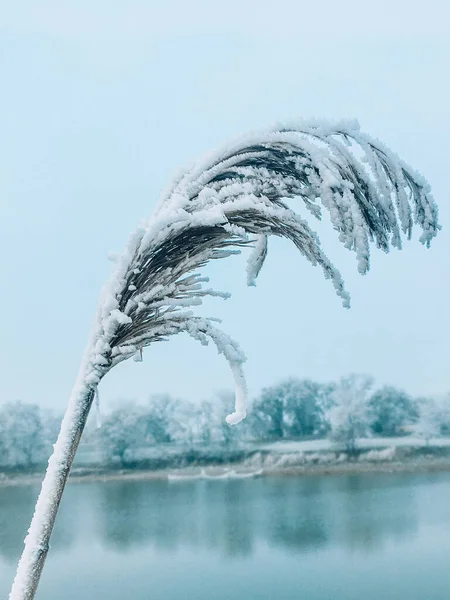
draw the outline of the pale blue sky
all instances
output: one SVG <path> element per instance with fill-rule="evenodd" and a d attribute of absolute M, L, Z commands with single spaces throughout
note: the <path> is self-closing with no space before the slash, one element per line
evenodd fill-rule
<path fill-rule="evenodd" d="M 440 205 L 443 230 L 429 252 L 416 243 L 407 244 L 401 253 L 373 256 L 371 273 L 364 278 L 357 275 L 354 257 L 338 246 L 330 226 L 320 227 L 322 242 L 342 272 L 352 296 L 352 310 L 344 311 L 331 285 L 286 242 L 271 240 L 269 257 L 257 288 L 245 288 L 244 261 L 232 258 L 209 269 L 214 287 L 233 292 L 232 300 L 208 302 L 208 313 L 224 318 L 223 328 L 239 340 L 248 356 L 247 371 L 251 394 L 289 375 L 327 380 L 353 371 L 371 373 L 381 382 L 393 383 L 417 394 L 450 391 L 448 360 L 450 352 L 449 286 L 450 242 L 449 174 L 450 98 L 450 12 L 445 1 L 388 1 L 375 2 L 322 0 L 307 8 L 299 1 L 256 2 L 230 0 L 225 3 L 180 0 L 103 2 L 4 2 L 0 10 L 0 222 L 1 290 L 0 401 L 19 399 L 63 409 L 75 377 L 95 309 L 98 292 L 109 271 L 108 252 L 120 250 L 141 218 L 149 215 L 173 171 L 236 134 L 278 121 L 307 117 L 358 117 L 363 129 L 383 140 L 428 178 Z M 103 380 L 101 393 L 104 404 L 165 391 L 187 398 L 204 398 L 232 383 L 226 363 L 217 353 L 181 336 L 146 350 L 144 364 L 123 364 Z"/>

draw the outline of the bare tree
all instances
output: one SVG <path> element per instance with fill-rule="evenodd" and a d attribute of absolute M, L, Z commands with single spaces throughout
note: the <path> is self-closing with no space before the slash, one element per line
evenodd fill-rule
<path fill-rule="evenodd" d="M 204 344 L 211 340 L 229 362 L 236 382 L 236 411 L 227 417 L 228 424 L 237 424 L 245 415 L 245 381 L 242 368 L 244 356 L 237 343 L 217 329 L 213 320 L 197 316 L 191 309 L 202 302 L 204 296 L 224 295 L 205 287 L 206 279 L 194 272 L 211 260 L 226 257 L 255 242 L 248 264 L 247 277 L 250 286 L 254 283 L 266 257 L 268 236 L 272 235 L 289 238 L 310 263 L 321 267 L 326 278 L 330 279 L 346 307 L 350 300 L 340 275 L 323 252 L 318 238 L 305 219 L 289 208 L 286 199 L 298 197 L 301 207 L 320 219 L 321 206 L 326 208 L 341 242 L 356 253 L 359 272 L 364 273 L 369 269 L 370 241 L 386 252 L 392 246 L 400 248 L 402 231 L 409 238 L 414 221 L 423 229 L 421 241 L 428 246 L 438 229 L 437 209 L 425 180 L 379 142 L 360 132 L 358 125 L 350 121 L 333 124 L 312 122 L 278 128 L 241 138 L 182 172 L 163 195 L 149 222 L 134 233 L 101 297 L 94 327 L 46 474 L 9 600 L 30 600 L 34 596 L 49 546 L 50 537 L 67 477 L 99 383 L 108 371 L 122 361 L 133 356 L 141 358 L 143 347 L 183 331 Z"/>

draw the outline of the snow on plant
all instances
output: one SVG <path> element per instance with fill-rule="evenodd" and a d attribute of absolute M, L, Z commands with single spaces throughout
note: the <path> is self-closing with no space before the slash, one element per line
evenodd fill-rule
<path fill-rule="evenodd" d="M 242 137 L 181 172 L 163 195 L 150 220 L 135 231 L 124 253 L 118 258 L 114 273 L 102 293 L 92 333 L 43 485 L 10 596 L 11 600 L 33 599 L 48 548 L 48 543 L 66 479 L 99 383 L 112 367 L 131 357 L 141 360 L 144 347 L 179 333 L 186 333 L 203 344 L 211 341 L 229 362 L 236 386 L 235 411 L 226 418 L 229 424 L 237 424 L 246 415 L 246 388 L 243 370 L 244 355 L 238 344 L 218 329 L 213 319 L 199 317 L 195 310 L 206 296 L 228 297 L 205 286 L 208 280 L 197 272 L 209 261 L 227 257 L 253 244 L 247 270 L 247 283 L 254 284 L 265 260 L 270 235 L 288 238 L 311 264 L 319 266 L 330 280 L 345 306 L 349 306 L 349 297 L 340 274 L 324 254 L 317 236 L 301 212 L 319 219 L 323 208 L 329 212 L 332 225 L 345 247 L 356 252 L 359 273 L 369 270 L 371 242 L 386 252 L 392 246 L 400 248 L 402 233 L 409 239 L 414 222 L 422 229 L 421 242 L 428 246 L 438 230 L 437 209 L 426 181 L 377 140 L 361 133 L 356 122 L 323 123 L 318 121 L 289 125 Z M 285 200 L 298 198 L 299 212 L 292 210 Z"/>

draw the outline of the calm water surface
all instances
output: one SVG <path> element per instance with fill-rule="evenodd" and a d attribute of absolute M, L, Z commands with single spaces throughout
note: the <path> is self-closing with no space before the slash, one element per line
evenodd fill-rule
<path fill-rule="evenodd" d="M 450 473 L 419 475 L 361 475 L 178 483 L 154 482 L 119 482 L 73 484 L 68 487 L 55 530 L 52 546 L 37 598 L 41 600 L 279 600 L 388 600 L 447 600 L 450 596 Z M 37 487 L 0 488 L 0 598 L 6 598 L 22 546 L 22 539 L 33 509 Z"/>

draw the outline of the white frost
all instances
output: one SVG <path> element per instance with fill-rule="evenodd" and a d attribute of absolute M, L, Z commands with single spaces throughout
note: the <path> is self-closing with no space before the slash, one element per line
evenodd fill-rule
<path fill-rule="evenodd" d="M 54 518 L 80 433 L 102 377 L 118 363 L 136 355 L 140 358 L 143 347 L 184 331 L 205 345 L 210 339 L 229 362 L 236 385 L 235 411 L 226 418 L 229 424 L 237 424 L 246 415 L 246 388 L 243 370 L 244 356 L 237 343 L 214 327 L 212 319 L 199 318 L 192 309 L 200 305 L 205 296 L 221 295 L 203 287 L 204 280 L 196 272 L 210 260 L 224 258 L 257 239 L 247 268 L 248 283 L 253 285 L 266 256 L 268 235 L 287 237 L 313 266 L 320 266 L 326 278 L 330 280 L 345 306 L 349 306 L 349 297 L 340 274 L 322 251 L 318 237 L 300 213 L 319 218 L 322 208 L 328 210 L 332 224 L 344 246 L 356 253 L 359 272 L 366 273 L 370 264 L 370 242 L 387 252 L 391 246 L 401 247 L 401 231 L 409 237 L 413 222 L 422 228 L 421 242 L 428 246 L 439 229 L 437 209 L 425 180 L 379 142 L 360 132 L 355 121 L 332 123 L 312 121 L 283 125 L 255 134 L 243 136 L 182 171 L 164 193 L 151 219 L 134 232 L 123 254 L 114 257 L 114 272 L 102 292 L 92 334 L 46 474 L 9 600 L 29 600 L 41 556 L 46 553 Z M 354 439 L 364 428 L 364 409 L 351 401 L 360 417 L 360 427 L 349 427 L 348 411 L 335 411 L 335 421 Z M 290 209 L 284 200 L 298 198 L 299 213 Z"/>

